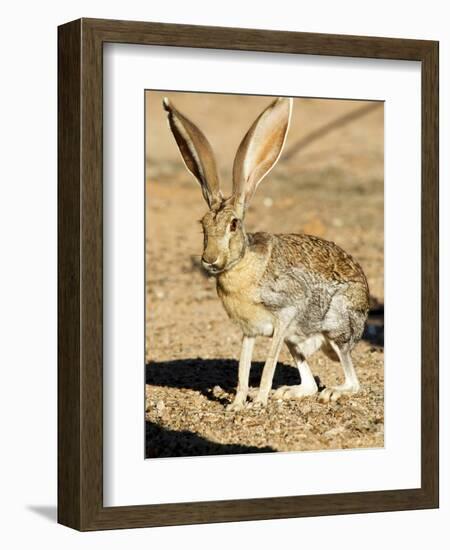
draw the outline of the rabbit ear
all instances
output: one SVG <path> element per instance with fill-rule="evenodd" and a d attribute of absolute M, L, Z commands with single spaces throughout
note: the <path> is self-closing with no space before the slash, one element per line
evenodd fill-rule
<path fill-rule="evenodd" d="M 163 98 L 163 107 L 168 113 L 168 122 L 188 171 L 191 172 L 198 181 L 201 187 L 203 195 L 210 209 L 218 206 L 222 201 L 222 195 L 219 186 L 219 181 L 215 159 L 211 146 L 206 138 L 196 125 L 189 120 L 175 108 L 168 98 Z"/>
<path fill-rule="evenodd" d="M 289 125 L 292 108 L 292 98 L 278 98 L 263 111 L 253 124 L 243 139 L 237 151 L 233 167 L 233 198 L 237 212 L 242 216 L 260 181 L 275 165 L 281 153 L 286 137 Z"/>

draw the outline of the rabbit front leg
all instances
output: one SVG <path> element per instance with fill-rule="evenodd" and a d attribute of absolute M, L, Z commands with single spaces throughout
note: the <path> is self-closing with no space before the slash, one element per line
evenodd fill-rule
<path fill-rule="evenodd" d="M 251 362 L 255 339 L 255 336 L 248 336 L 244 335 L 242 342 L 241 353 L 239 362 L 238 379 L 238 385 L 236 395 L 232 403 L 227 406 L 227 410 L 236 411 L 242 410 L 244 407 L 246 402 L 248 391 L 249 378 Z"/>
<path fill-rule="evenodd" d="M 264 366 L 258 393 L 255 399 L 251 405 L 255 405 L 263 407 L 267 405 L 268 396 L 272 386 L 272 382 L 280 351 L 283 344 L 287 328 L 289 323 L 278 323 L 274 330 L 270 350 Z"/>

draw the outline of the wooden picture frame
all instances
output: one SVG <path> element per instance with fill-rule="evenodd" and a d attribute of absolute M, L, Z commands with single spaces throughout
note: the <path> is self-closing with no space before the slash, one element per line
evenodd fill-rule
<path fill-rule="evenodd" d="M 58 522 L 82 531 L 106 529 L 173 525 L 433 508 L 438 506 L 438 181 L 438 43 L 432 41 L 318 34 L 91 19 L 82 19 L 60 26 L 58 30 L 58 396 Z M 102 46 L 107 42 L 366 58 L 420 61 L 422 70 L 422 316 L 421 487 L 416 489 L 203 502 L 110 507 L 103 506 L 103 462 L 102 347 L 103 307 L 102 284 L 103 271 L 102 254 Z"/>

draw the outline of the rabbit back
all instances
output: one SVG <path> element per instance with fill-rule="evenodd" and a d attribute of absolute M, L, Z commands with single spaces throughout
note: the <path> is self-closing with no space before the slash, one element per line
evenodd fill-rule
<path fill-rule="evenodd" d="M 301 234 L 270 235 L 270 253 L 263 276 L 260 280 L 260 295 L 262 304 L 276 316 L 286 309 L 295 310 L 295 317 L 290 331 L 307 337 L 314 334 L 325 333 L 327 337 L 339 343 L 349 343 L 352 348 L 362 335 L 369 307 L 369 292 L 366 278 L 360 265 L 348 254 L 334 243 L 312 236 Z M 260 241 L 261 237 L 253 235 L 250 240 Z"/>

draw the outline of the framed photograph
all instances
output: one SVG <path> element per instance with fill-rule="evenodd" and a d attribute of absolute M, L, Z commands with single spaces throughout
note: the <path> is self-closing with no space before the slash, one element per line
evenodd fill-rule
<path fill-rule="evenodd" d="M 59 258 L 58 397 L 58 522 L 81 531 L 431 508 L 438 507 L 438 42 L 428 41 L 86 19 L 59 26 L 58 91 L 58 254 Z"/>

